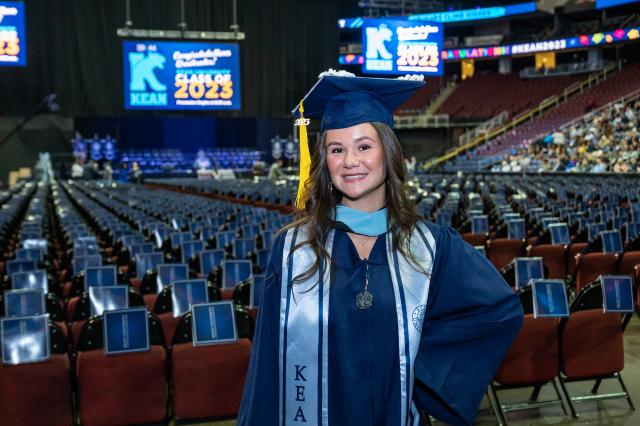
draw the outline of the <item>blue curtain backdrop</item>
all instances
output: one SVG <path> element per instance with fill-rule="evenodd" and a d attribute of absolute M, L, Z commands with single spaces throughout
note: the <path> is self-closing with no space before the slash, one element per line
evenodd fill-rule
<path fill-rule="evenodd" d="M 176 117 L 147 116 L 143 117 L 79 117 L 75 119 L 75 128 L 86 138 L 91 138 L 95 134 L 104 137 L 108 134 L 116 138 L 118 142 L 118 149 L 146 149 L 179 148 L 186 152 L 195 152 L 201 148 L 255 148 L 262 151 L 271 152 L 270 139 L 278 133 L 282 138 L 291 134 L 291 121 L 286 118 L 216 117 Z"/>

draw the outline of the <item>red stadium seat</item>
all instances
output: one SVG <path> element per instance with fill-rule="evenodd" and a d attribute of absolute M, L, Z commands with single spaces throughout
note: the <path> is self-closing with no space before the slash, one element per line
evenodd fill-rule
<path fill-rule="evenodd" d="M 480 234 L 464 233 L 463 232 L 462 237 L 466 242 L 475 247 L 480 246 L 484 247 L 486 245 L 487 239 L 487 235 L 485 234 Z"/>
<path fill-rule="evenodd" d="M 524 241 L 504 238 L 500 238 L 487 241 L 487 256 L 495 267 L 499 270 L 503 268 L 511 262 L 516 257 L 522 256 L 524 252 Z"/>
<path fill-rule="evenodd" d="M 50 332 L 52 347 L 52 355 L 48 361 L 39 363 L 18 365 L 4 365 L 0 363 L 0 424 L 14 426 L 48 425 L 57 426 L 67 426 L 73 423 L 70 372 L 70 362 L 66 352 L 67 348 L 66 339 L 58 327 L 50 324 Z"/>
<path fill-rule="evenodd" d="M 566 275 L 565 262 L 566 250 L 566 246 L 560 245 L 542 244 L 535 246 L 529 246 L 527 249 L 527 256 L 532 257 L 542 257 L 544 266 L 547 268 L 548 272 L 547 278 L 552 279 L 565 279 Z"/>
<path fill-rule="evenodd" d="M 573 277 L 575 273 L 576 265 L 576 255 L 582 252 L 582 251 L 589 243 L 573 243 L 569 245 L 567 252 L 567 256 L 566 267 L 567 274 Z"/>
<path fill-rule="evenodd" d="M 169 391 L 166 374 L 167 358 L 160 321 L 150 313 L 149 320 L 151 348 L 149 352 L 135 353 L 106 357 L 102 348 L 102 338 L 103 326 L 101 317 L 95 317 L 86 323 L 77 346 L 78 350 L 76 373 L 78 392 L 78 414 L 81 425 L 102 426 L 128 425 L 165 422 L 167 416 L 168 396 Z"/>
<path fill-rule="evenodd" d="M 251 343 L 247 338 L 241 338 L 236 343 L 194 347 L 191 340 L 191 315 L 187 314 L 182 317 L 174 338 L 172 354 L 173 403 L 175 416 L 178 420 L 188 419 L 192 420 L 197 419 L 233 416 L 238 413 L 247 372 L 251 348 Z"/>
<path fill-rule="evenodd" d="M 153 311 L 161 321 L 164 334 L 167 343 L 172 342 L 175 331 L 180 321 L 181 317 L 173 317 L 172 286 L 164 288 L 158 296 Z M 221 300 L 220 290 L 210 285 L 207 286 L 208 296 L 208 300 L 211 302 Z"/>
<path fill-rule="evenodd" d="M 143 297 L 145 305 L 149 310 L 153 310 L 154 307 L 156 303 L 158 295 L 156 294 L 143 294 Z"/>
<path fill-rule="evenodd" d="M 562 320 L 560 327 L 560 340 L 561 350 L 559 379 L 565 393 L 568 397 L 567 401 L 573 416 L 578 417 L 572 402 L 598 399 L 625 398 L 631 409 L 635 409 L 620 374 L 624 366 L 624 353 L 623 336 L 624 324 L 619 313 L 602 313 L 602 295 L 599 283 L 585 287 L 578 295 L 572 306 L 570 317 Z M 596 380 L 590 396 L 570 397 L 564 383 Z M 619 393 L 602 395 L 597 393 L 601 381 L 608 378 L 617 378 L 623 392 Z"/>
<path fill-rule="evenodd" d="M 621 255 L 617 267 L 617 273 L 624 275 L 629 275 L 633 277 L 635 274 L 635 267 L 640 264 L 640 251 L 633 251 L 629 252 L 626 252 Z"/>
<path fill-rule="evenodd" d="M 599 276 L 605 274 L 615 274 L 617 270 L 617 254 L 594 253 L 581 254 L 576 255 L 576 293 L 578 293 L 589 283 L 593 281 Z"/>
<path fill-rule="evenodd" d="M 505 412 L 521 409 L 533 408 L 537 405 L 544 406 L 554 403 L 561 404 L 566 415 L 565 408 L 555 380 L 559 373 L 558 326 L 558 320 L 554 318 L 541 318 L 535 319 L 532 314 L 527 314 L 518 335 L 503 360 L 490 387 L 497 405 L 494 409 L 499 423 L 506 423 L 504 417 Z M 498 391 L 522 387 L 535 387 L 532 395 L 527 404 L 509 405 L 503 405 L 498 398 Z M 551 401 L 538 401 L 537 398 L 540 387 L 551 382 L 558 398 Z"/>

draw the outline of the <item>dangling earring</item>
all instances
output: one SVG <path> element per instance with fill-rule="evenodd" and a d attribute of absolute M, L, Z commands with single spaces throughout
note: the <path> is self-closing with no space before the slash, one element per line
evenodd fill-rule
<path fill-rule="evenodd" d="M 328 186 L 330 194 L 331 193 L 333 193 L 333 186 L 332 181 L 330 181 Z"/>

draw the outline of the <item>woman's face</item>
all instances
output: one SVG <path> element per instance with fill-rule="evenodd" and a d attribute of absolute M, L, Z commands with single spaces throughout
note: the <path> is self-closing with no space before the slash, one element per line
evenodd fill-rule
<path fill-rule="evenodd" d="M 368 123 L 363 123 L 348 128 L 327 130 L 326 139 L 326 154 L 328 170 L 334 187 L 343 194 L 342 204 L 363 211 L 375 211 L 385 206 L 385 186 L 386 172 L 383 146 L 378 134 L 374 127 Z"/>

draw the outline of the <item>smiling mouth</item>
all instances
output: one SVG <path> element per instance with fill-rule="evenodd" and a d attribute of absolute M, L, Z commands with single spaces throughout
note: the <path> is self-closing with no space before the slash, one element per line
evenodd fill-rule
<path fill-rule="evenodd" d="M 368 175 L 365 174 L 354 174 L 350 175 L 345 175 L 344 174 L 343 179 L 348 182 L 352 182 L 359 181 L 363 179 Z"/>

